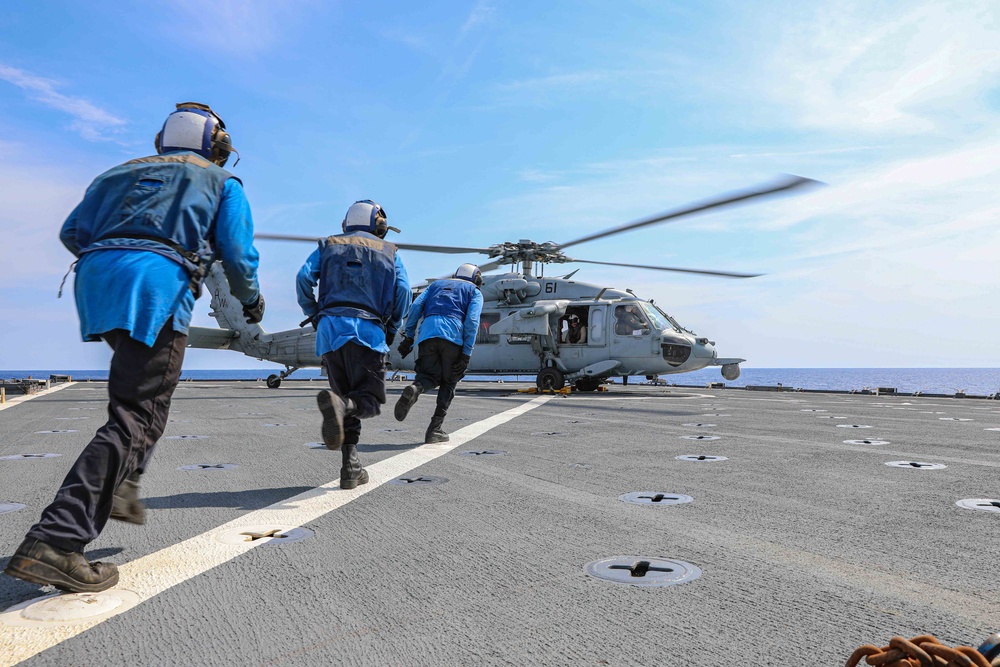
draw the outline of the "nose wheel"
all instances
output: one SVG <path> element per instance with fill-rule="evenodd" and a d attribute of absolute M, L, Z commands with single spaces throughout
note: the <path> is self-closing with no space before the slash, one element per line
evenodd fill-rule
<path fill-rule="evenodd" d="M 286 370 L 281 372 L 280 374 L 270 374 L 266 380 L 266 384 L 268 388 L 273 389 L 279 388 L 283 379 L 298 369 L 298 367 L 286 367 Z"/>

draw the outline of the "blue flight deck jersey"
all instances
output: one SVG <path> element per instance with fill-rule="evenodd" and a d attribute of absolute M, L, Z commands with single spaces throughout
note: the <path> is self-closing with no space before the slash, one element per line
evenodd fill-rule
<path fill-rule="evenodd" d="M 383 354 L 388 353 L 389 349 L 386 340 L 386 332 L 373 320 L 344 316 L 323 316 L 318 323 L 316 339 L 316 355 L 321 356 L 327 352 L 334 351 L 351 341 Z M 298 273 L 296 281 L 298 303 L 307 317 L 314 317 L 320 311 L 315 294 L 315 289 L 319 282 L 320 276 L 322 250 L 317 248 L 309 257 Z M 395 256 L 395 283 L 392 315 L 387 327 L 388 332 L 398 332 L 409 308 L 412 298 L 408 276 L 398 252 Z"/>
<path fill-rule="evenodd" d="M 173 316 L 172 329 L 186 335 L 190 324 L 195 298 L 189 286 L 190 276 L 180 264 L 157 253 L 143 250 L 102 249 L 83 254 L 76 267 L 75 294 L 83 341 L 98 341 L 102 333 L 116 329 L 126 329 L 134 339 L 151 347 L 167 320 Z M 245 304 L 253 302 L 259 293 L 257 274 L 259 255 L 253 245 L 253 224 L 249 205 L 240 182 L 231 178 L 225 182 L 214 226 L 213 248 L 217 259 L 221 259 L 234 296 Z M 76 208 L 64 223 L 60 236 L 64 245 L 76 256 L 81 250 L 76 240 Z"/>
<path fill-rule="evenodd" d="M 462 346 L 464 355 L 471 356 L 479 324 L 483 302 L 482 293 L 477 289 L 474 293 L 463 322 L 449 316 L 434 315 L 424 318 L 419 327 L 419 336 L 416 336 L 418 322 L 421 318 L 423 312 L 425 298 L 429 291 L 422 292 L 412 304 L 406 323 L 405 334 L 407 338 L 414 339 L 417 344 L 431 338 L 441 338 Z"/>

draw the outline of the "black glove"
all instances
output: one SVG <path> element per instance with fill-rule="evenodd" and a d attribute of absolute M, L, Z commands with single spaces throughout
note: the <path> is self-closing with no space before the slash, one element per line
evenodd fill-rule
<path fill-rule="evenodd" d="M 397 348 L 401 358 L 405 358 L 412 350 L 414 341 L 404 335 L 400 344 Z"/>
<path fill-rule="evenodd" d="M 391 332 L 387 331 L 386 336 L 386 341 L 388 346 L 391 346 L 394 342 L 396 334 L 396 332 Z"/>
<path fill-rule="evenodd" d="M 457 360 L 453 364 L 450 370 L 450 375 L 449 379 L 451 383 L 457 383 L 464 375 L 470 363 L 470 356 L 462 353 Z"/>
<path fill-rule="evenodd" d="M 253 305 L 243 305 L 243 313 L 248 324 L 256 324 L 262 321 L 265 308 L 265 303 L 261 294 L 258 294 L 257 300 L 255 301 Z"/>

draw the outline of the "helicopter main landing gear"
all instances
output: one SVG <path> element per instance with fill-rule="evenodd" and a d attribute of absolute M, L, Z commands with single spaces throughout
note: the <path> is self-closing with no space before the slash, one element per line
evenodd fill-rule
<path fill-rule="evenodd" d="M 286 366 L 286 370 L 281 372 L 280 374 L 271 374 L 266 380 L 266 384 L 268 388 L 273 389 L 279 388 L 283 379 L 298 369 L 298 367 L 294 367 Z"/>
<path fill-rule="evenodd" d="M 541 370 L 536 377 L 536 385 L 539 390 L 558 390 L 563 389 L 566 385 L 564 374 L 558 369 L 554 367 L 548 367 Z"/>

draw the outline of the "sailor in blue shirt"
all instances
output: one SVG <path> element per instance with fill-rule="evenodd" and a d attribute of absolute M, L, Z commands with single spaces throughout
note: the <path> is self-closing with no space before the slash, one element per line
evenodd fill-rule
<path fill-rule="evenodd" d="M 220 258 L 235 297 L 243 303 L 247 322 L 259 322 L 265 311 L 257 280 L 258 253 L 253 246 L 253 223 L 240 181 L 222 168 L 233 149 L 222 119 L 205 104 L 180 103 L 154 139 L 158 155 L 132 160 L 98 176 L 65 222 L 59 238 L 77 258 L 75 292 L 83 340 L 105 340 L 114 350 L 109 376 L 109 417 L 71 468 L 57 494 L 8 563 L 6 573 L 25 580 L 77 592 L 97 592 L 117 584 L 118 574 L 115 564 L 88 562 L 82 553 L 86 545 L 98 536 L 109 518 L 143 524 L 145 508 L 138 496 L 138 481 L 167 422 L 171 397 L 179 379 L 193 305 L 210 264 Z"/>
<path fill-rule="evenodd" d="M 415 366 L 416 375 L 413 383 L 405 388 L 395 406 L 394 413 L 397 420 L 403 421 L 421 393 L 439 387 L 435 411 L 425 434 L 426 444 L 448 441 L 450 436 L 442 429 L 444 419 L 455 395 L 457 385 L 467 370 L 480 321 L 483 299 L 480 289 L 483 281 L 481 271 L 474 264 L 462 264 L 452 278 L 434 281 L 414 302 L 408 315 L 403 339 L 398 349 L 403 358 L 411 352 L 415 339 L 418 346 L 418 354 Z M 419 337 L 417 331 L 419 321 Z"/>
<path fill-rule="evenodd" d="M 297 276 L 297 298 L 304 314 L 312 320 L 316 329 L 317 355 L 321 357 L 332 390 L 319 392 L 317 399 L 323 417 L 322 438 L 330 450 L 343 449 L 340 485 L 346 490 L 368 482 L 369 475 L 361 466 L 357 451 L 362 426 L 360 420 L 377 416 L 386 401 L 384 357 L 410 306 L 412 298 L 407 273 L 394 245 L 383 239 L 389 230 L 400 231 L 387 225 L 384 209 L 370 199 L 351 204 L 342 224 L 343 233 L 324 239 L 303 265 Z"/>

